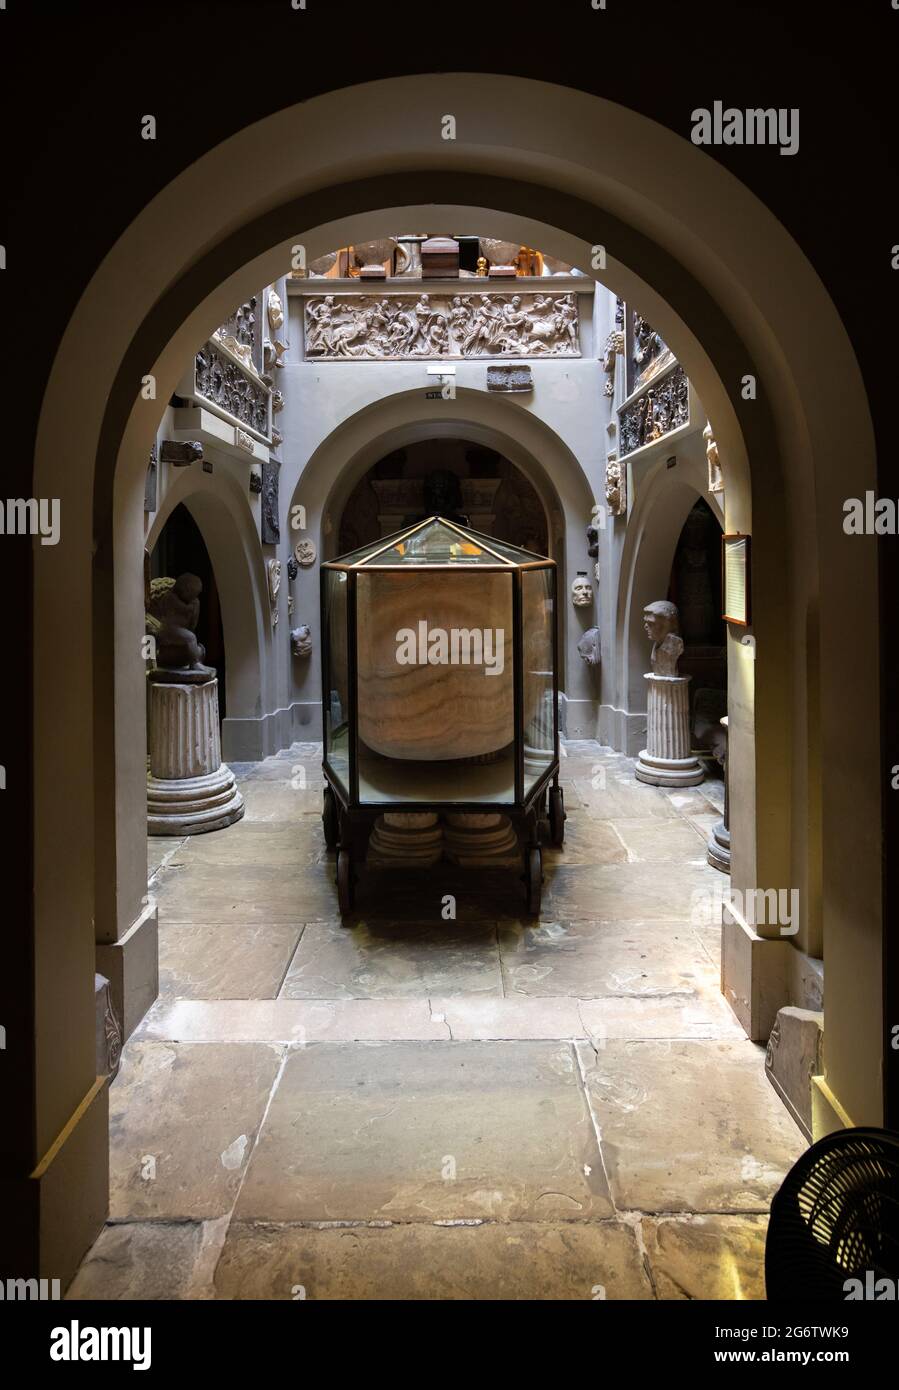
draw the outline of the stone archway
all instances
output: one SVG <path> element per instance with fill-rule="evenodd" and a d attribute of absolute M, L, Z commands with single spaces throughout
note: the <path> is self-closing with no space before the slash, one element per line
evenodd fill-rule
<path fill-rule="evenodd" d="M 833 983 L 828 1002 L 828 1073 L 818 1095 L 831 1121 L 878 1122 L 881 1114 L 881 903 L 877 593 L 875 555 L 842 534 L 843 460 L 854 458 L 854 488 L 876 487 L 871 422 L 857 363 L 833 305 L 799 248 L 747 189 L 685 140 L 626 109 L 568 89 L 483 73 L 444 77 L 440 100 L 476 138 L 441 144 L 431 79 L 423 76 L 347 89 L 286 109 L 225 141 L 166 188 L 123 234 L 82 297 L 60 349 L 44 400 L 36 455 L 35 494 L 61 498 L 65 539 L 35 567 L 35 663 L 38 671 L 61 663 L 70 675 L 65 709 L 36 681 L 35 737 L 43 755 L 34 780 L 36 1041 L 34 1159 L 43 1182 L 80 1187 L 83 1199 L 58 1224 L 59 1269 L 69 1268 L 105 1200 L 103 1091 L 93 1080 L 93 922 L 120 937 L 134 928 L 141 913 L 143 848 L 134 856 L 142 771 L 133 758 L 135 693 L 141 674 L 126 657 L 141 618 L 140 578 L 128 566 L 154 413 L 137 395 L 141 378 L 152 373 L 161 399 L 174 390 L 183 361 L 248 291 L 275 278 L 301 237 L 308 256 L 407 224 L 461 222 L 545 248 L 570 264 L 589 266 L 592 246 L 607 246 L 606 283 L 645 311 L 681 360 L 704 403 L 728 467 L 728 526 L 754 535 L 755 666 L 731 640 L 732 733 L 754 777 L 758 805 L 750 827 L 756 873 L 768 887 L 792 883 L 824 901 L 824 932 Z M 97 812 L 75 828 L 58 794 L 60 781 L 91 792 Z M 751 941 L 741 966 L 750 991 L 766 947 Z M 820 788 L 822 848 L 811 843 L 807 809 Z M 95 899 L 95 857 L 115 884 L 105 901 Z M 820 610 L 820 644 L 808 650 L 808 614 Z M 56 621 L 62 589 L 77 622 Z M 760 385 L 751 403 L 739 394 L 746 373 Z M 432 139 L 426 121 L 409 122 L 409 109 L 434 112 Z M 88 1152 L 95 1157 L 93 1192 L 82 1178 Z M 94 663 L 81 660 L 87 630 L 93 638 Z M 374 101 L 380 117 L 376 132 L 363 117 Z M 824 887 L 808 881 L 820 861 Z M 714 208 L 715 216 L 696 219 L 696 207 Z M 812 690 L 820 717 L 809 717 Z"/>
<path fill-rule="evenodd" d="M 565 515 L 581 517 L 586 527 L 593 499 L 588 477 L 565 443 L 540 418 L 502 399 L 462 387 L 454 400 L 423 404 L 421 392 L 398 391 L 353 414 L 322 440 L 310 457 L 286 510 L 289 517 L 298 503 L 304 507 L 309 531 L 318 537 L 319 554 L 330 559 L 337 553 L 337 522 L 355 485 L 381 456 L 413 442 L 432 437 L 460 437 L 503 454 L 531 483 L 546 513 L 550 544 L 549 553 L 557 562 L 559 578 L 559 644 L 564 657 L 564 676 L 559 679 L 566 698 L 563 714 L 570 737 L 593 737 L 596 724 L 596 691 L 575 647 L 583 631 L 571 618 L 565 595 L 571 578 L 584 564 L 584 531 L 565 527 Z M 320 704 L 320 654 L 316 651 L 295 677 L 294 698 L 309 705 L 309 722 L 318 723 Z"/>
<path fill-rule="evenodd" d="M 214 478 L 198 469 L 185 470 L 167 491 L 144 543 L 151 552 L 174 509 L 184 503 L 201 531 L 213 568 L 220 597 L 227 654 L 227 715 L 222 724 L 223 758 L 239 760 L 248 755 L 241 727 L 244 720 L 256 720 L 260 693 L 272 679 L 269 656 L 270 624 L 261 604 L 265 593 L 264 565 L 254 521 L 244 494 L 235 481 L 223 473 Z"/>

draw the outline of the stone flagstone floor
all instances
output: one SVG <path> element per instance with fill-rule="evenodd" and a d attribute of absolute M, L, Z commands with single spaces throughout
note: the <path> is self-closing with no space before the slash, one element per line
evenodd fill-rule
<path fill-rule="evenodd" d="M 805 1142 L 764 1076 L 764 1050 L 746 1040 L 719 992 L 719 929 L 690 922 L 696 893 L 720 894 L 727 880 L 705 863 L 705 836 L 722 811 L 721 782 L 670 792 L 637 783 L 631 760 L 592 743 L 567 743 L 562 768 L 568 815 L 564 848 L 545 847 L 543 909 L 539 922 L 527 919 L 515 871 L 464 874 L 446 864 L 425 872 L 367 872 L 350 926 L 339 925 L 333 863 L 321 836 L 320 746 L 303 743 L 261 763 L 235 766 L 247 807 L 244 820 L 221 832 L 149 843 L 150 889 L 160 904 L 160 999 L 127 1045 L 111 1093 L 111 1207 L 109 1223 L 85 1259 L 68 1296 L 75 1299 L 750 1299 L 763 1297 L 763 1247 L 769 1201 Z M 457 921 L 441 920 L 441 901 L 456 894 Z"/>

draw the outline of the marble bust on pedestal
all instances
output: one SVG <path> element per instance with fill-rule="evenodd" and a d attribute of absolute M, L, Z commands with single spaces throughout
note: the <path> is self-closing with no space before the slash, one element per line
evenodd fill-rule
<path fill-rule="evenodd" d="M 704 769 L 691 750 L 688 688 L 691 677 L 678 675 L 677 668 L 684 644 L 679 632 L 679 615 L 675 605 L 667 600 L 650 603 L 644 608 L 643 623 L 645 634 L 652 640 L 651 671 L 644 676 L 647 686 L 647 744 L 638 757 L 635 773 L 638 780 L 657 786 L 693 786 L 704 779 Z"/>

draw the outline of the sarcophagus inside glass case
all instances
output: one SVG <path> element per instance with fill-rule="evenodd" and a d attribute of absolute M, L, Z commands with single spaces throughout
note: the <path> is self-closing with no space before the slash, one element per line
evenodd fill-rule
<path fill-rule="evenodd" d="M 555 653 L 555 562 L 435 517 L 322 566 L 325 767 L 351 804 L 521 804 L 549 772 L 557 756 Z"/>

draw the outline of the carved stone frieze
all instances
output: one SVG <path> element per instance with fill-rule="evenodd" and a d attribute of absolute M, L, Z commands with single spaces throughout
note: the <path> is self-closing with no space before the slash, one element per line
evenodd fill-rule
<path fill-rule="evenodd" d="M 487 391 L 499 391 L 517 393 L 524 393 L 531 392 L 534 388 L 532 372 L 529 365 L 521 364 L 496 364 L 487 367 Z"/>
<path fill-rule="evenodd" d="M 633 318 L 632 356 L 634 372 L 634 386 L 641 384 L 655 376 L 669 365 L 673 359 L 672 353 L 660 335 L 640 314 L 634 313 Z"/>
<path fill-rule="evenodd" d="M 627 474 L 626 467 L 618 459 L 616 451 L 611 451 L 607 454 L 605 491 L 609 510 L 612 515 L 625 515 L 627 508 Z"/>
<path fill-rule="evenodd" d="M 219 344 L 210 339 L 195 357 L 195 391 L 197 396 L 224 411 L 264 437 L 269 437 L 269 391 L 262 382 L 245 370 L 222 350 Z"/>
<path fill-rule="evenodd" d="M 261 368 L 262 356 L 262 339 L 257 297 L 252 295 L 246 302 L 239 306 L 226 322 L 216 332 L 215 337 L 224 342 L 258 372 Z"/>
<path fill-rule="evenodd" d="M 365 359 L 490 358 L 506 356 L 580 356 L 577 298 L 573 293 L 527 293 L 519 294 L 474 293 L 373 296 L 367 295 L 309 297 L 305 303 L 305 357 L 318 360 Z"/>
<path fill-rule="evenodd" d="M 678 364 L 671 372 L 620 412 L 620 453 L 624 456 L 689 422 L 689 403 L 688 380 L 682 367 Z"/>
<path fill-rule="evenodd" d="M 279 484 L 280 462 L 270 459 L 262 466 L 262 495 L 261 538 L 262 544 L 278 544 L 280 540 L 279 507 Z"/>

